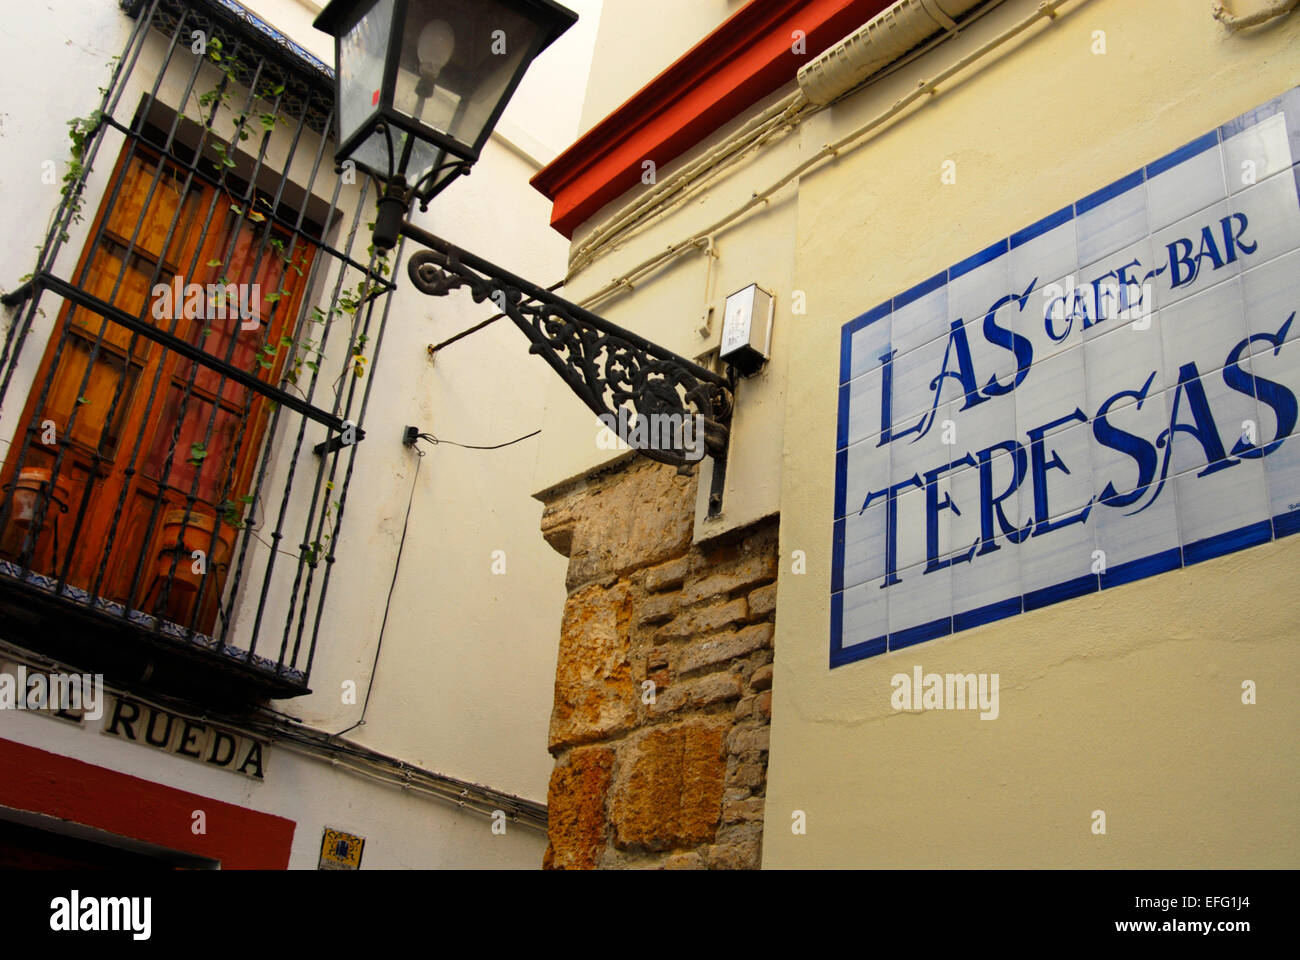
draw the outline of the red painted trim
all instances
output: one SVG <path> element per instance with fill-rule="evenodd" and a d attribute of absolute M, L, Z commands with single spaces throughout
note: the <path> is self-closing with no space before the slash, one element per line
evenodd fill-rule
<path fill-rule="evenodd" d="M 224 869 L 286 869 L 295 827 L 294 821 L 179 790 L 0 738 L 0 805 L 63 819 L 122 836 L 217 860 Z M 205 811 L 207 834 L 194 835 L 191 831 L 195 809 Z"/>
<path fill-rule="evenodd" d="M 593 213 L 641 181 L 644 160 L 652 160 L 659 169 L 757 102 L 793 80 L 800 66 L 888 7 L 893 0 L 752 0 L 532 178 L 530 183 L 554 203 L 551 225 L 567 237 Z M 806 55 L 795 55 L 791 51 L 795 29 L 806 34 Z"/>

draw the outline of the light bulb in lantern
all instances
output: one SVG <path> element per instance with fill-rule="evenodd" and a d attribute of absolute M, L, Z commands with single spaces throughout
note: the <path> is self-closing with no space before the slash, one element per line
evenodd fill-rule
<path fill-rule="evenodd" d="M 417 43 L 417 55 L 420 62 L 421 74 L 428 77 L 436 77 L 451 59 L 455 48 L 455 35 L 450 25 L 444 20 L 432 20 L 424 26 L 420 33 Z"/>

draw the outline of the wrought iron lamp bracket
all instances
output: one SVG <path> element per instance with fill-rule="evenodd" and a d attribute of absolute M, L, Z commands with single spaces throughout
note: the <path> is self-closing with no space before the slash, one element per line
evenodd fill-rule
<path fill-rule="evenodd" d="M 727 379 L 512 274 L 407 222 L 401 233 L 425 247 L 408 258 L 408 275 L 415 287 L 429 296 L 444 296 L 463 286 L 478 303 L 489 299 L 520 328 L 530 341 L 530 352 L 541 355 L 593 413 L 611 418 L 621 438 L 644 456 L 685 469 L 707 453 L 718 461 L 725 460 L 732 409 L 731 383 Z M 673 446 L 661 443 L 664 437 L 674 437 Z M 638 422 L 645 424 L 643 431 L 635 429 Z"/>

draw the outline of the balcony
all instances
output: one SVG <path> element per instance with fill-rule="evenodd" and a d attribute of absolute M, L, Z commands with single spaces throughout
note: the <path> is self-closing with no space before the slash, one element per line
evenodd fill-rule
<path fill-rule="evenodd" d="M 354 247 L 373 199 L 368 183 L 347 184 L 328 167 L 333 92 L 325 68 L 278 35 L 218 0 L 122 4 L 135 23 L 100 109 L 74 129 L 74 166 L 33 274 L 4 301 L 13 311 L 0 354 L 0 411 L 7 445 L 0 470 L 0 640 L 164 693 L 226 704 L 308 694 L 351 477 L 392 293 L 388 259 Z M 95 167 L 111 171 L 101 192 L 86 188 Z"/>

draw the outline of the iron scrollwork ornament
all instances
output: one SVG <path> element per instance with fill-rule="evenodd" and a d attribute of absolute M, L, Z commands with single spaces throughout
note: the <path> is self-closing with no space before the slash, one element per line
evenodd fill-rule
<path fill-rule="evenodd" d="M 475 257 L 475 269 L 462 262 L 462 252 L 440 241 L 442 248 L 417 250 L 408 260 L 408 274 L 415 287 L 427 295 L 444 296 L 459 288 L 466 288 L 477 303 L 490 300 L 523 331 L 531 343 L 530 352 L 543 356 L 591 410 L 626 443 L 647 457 L 681 467 L 701 459 L 705 452 L 716 458 L 725 458 L 732 405 L 731 393 L 724 378 L 614 325 L 569 302 L 534 287 L 521 291 L 522 282 L 502 270 L 495 277 L 483 269 L 487 264 Z"/>

